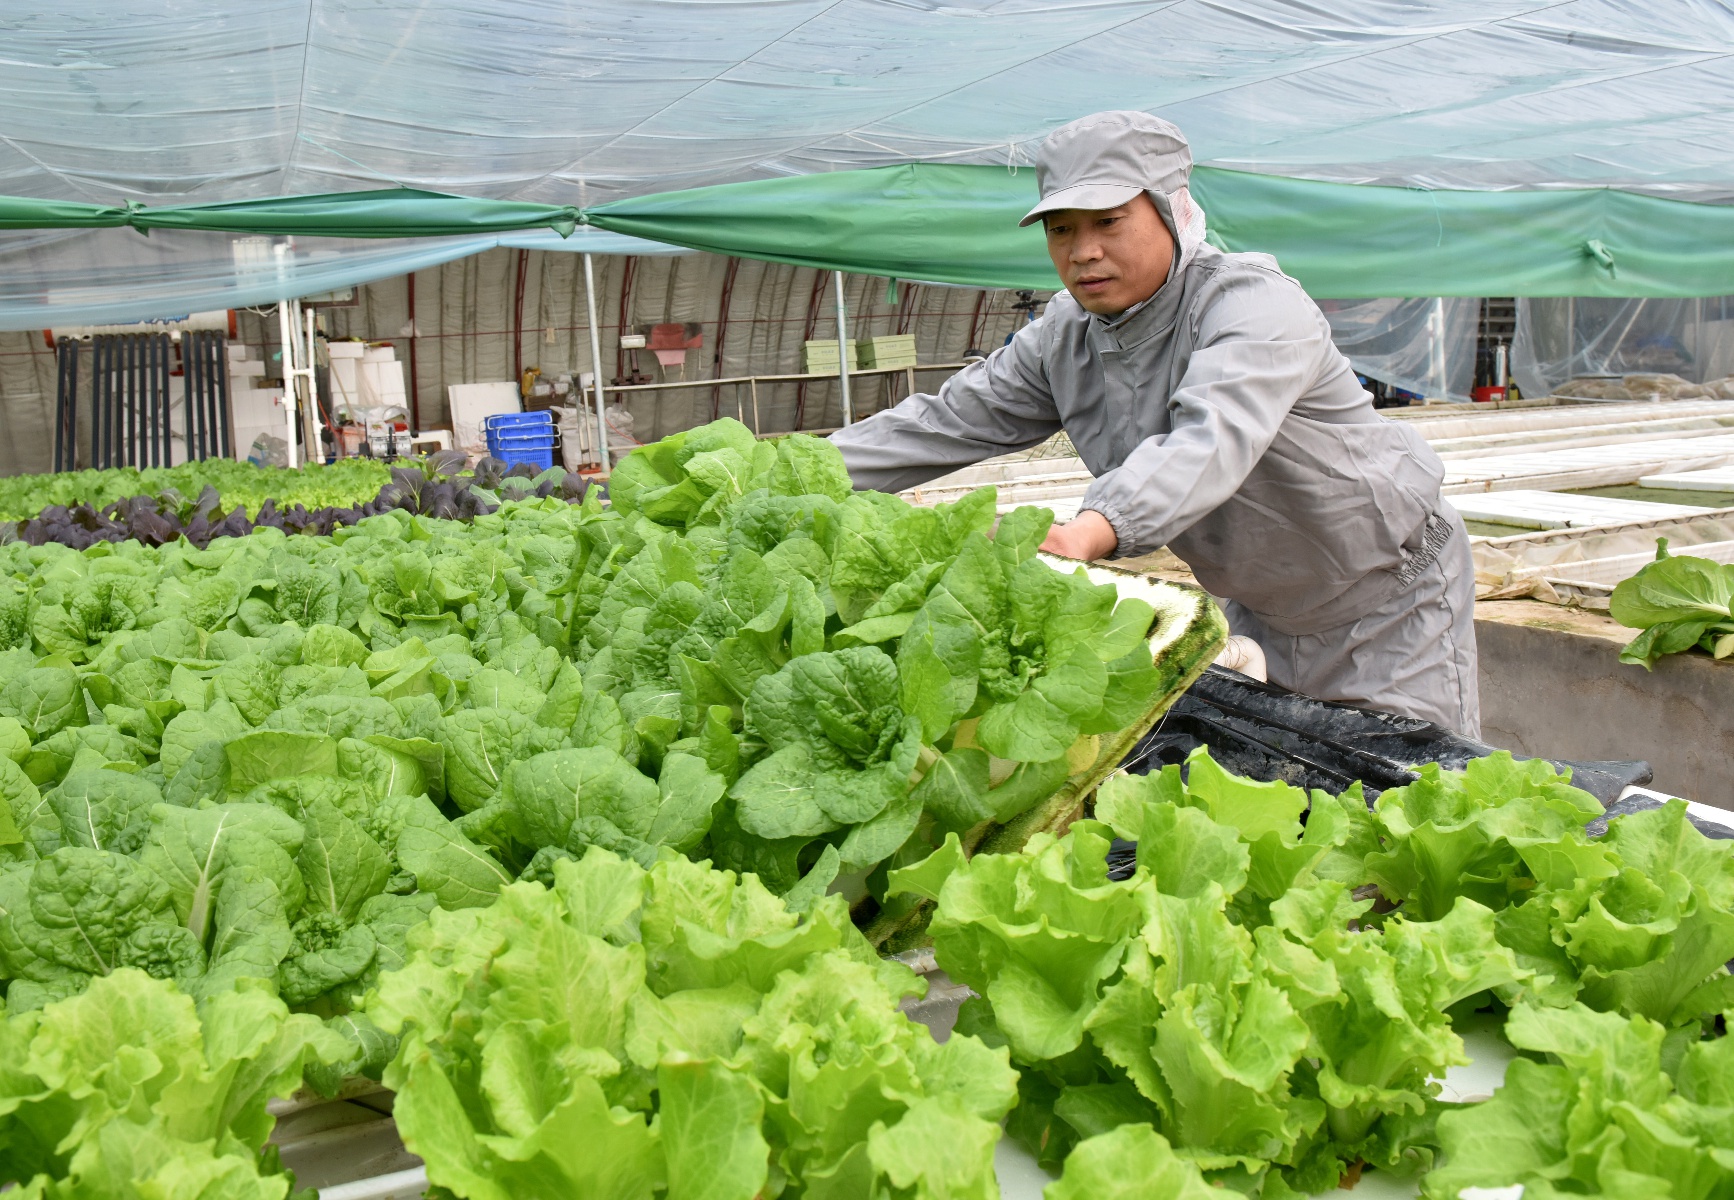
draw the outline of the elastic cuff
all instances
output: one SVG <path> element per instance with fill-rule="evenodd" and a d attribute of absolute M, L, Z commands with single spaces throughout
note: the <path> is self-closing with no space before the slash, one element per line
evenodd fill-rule
<path fill-rule="evenodd" d="M 1118 509 L 1105 502 L 1098 501 L 1080 506 L 1079 512 L 1094 511 L 1107 520 L 1116 536 L 1117 541 L 1114 551 L 1109 555 L 1110 559 L 1128 557 L 1142 552 L 1132 547 L 1131 524 Z"/>

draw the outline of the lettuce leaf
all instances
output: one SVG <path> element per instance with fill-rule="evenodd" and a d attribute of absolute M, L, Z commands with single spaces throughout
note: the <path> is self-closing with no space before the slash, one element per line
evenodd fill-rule
<path fill-rule="evenodd" d="M 514 883 L 491 908 L 437 913 L 410 934 L 406 965 L 381 977 L 367 1016 L 402 1041 L 384 1079 L 398 1092 L 395 1113 L 407 1145 L 427 1161 L 430 1180 L 463 1196 L 505 1198 L 530 1190 L 650 1197 L 654 1190 L 751 1200 L 776 1172 L 792 1186 L 898 1187 L 913 1196 L 991 1195 L 997 1124 L 1014 1102 L 1016 1081 L 1003 1054 L 963 1035 L 939 1045 L 895 1009 L 900 995 L 917 989 L 906 969 L 876 959 L 833 896 L 803 916 L 790 911 L 756 881 L 666 855 L 648 869 L 594 845 L 580 858 L 553 862 L 553 885 Z"/>

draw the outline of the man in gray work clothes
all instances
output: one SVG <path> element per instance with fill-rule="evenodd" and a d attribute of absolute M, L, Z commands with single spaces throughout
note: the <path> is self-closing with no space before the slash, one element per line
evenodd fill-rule
<path fill-rule="evenodd" d="M 949 379 L 936 396 L 918 395 L 833 435 L 857 487 L 899 491 L 985 458 L 1034 445 L 1063 428 L 1095 478 L 1074 521 L 1054 527 L 1043 549 L 1081 560 L 1141 555 L 1167 545 L 1223 603 L 1232 628 L 1263 647 L 1271 681 L 1308 695 L 1423 718 L 1475 737 L 1479 732 L 1472 565 L 1464 524 L 1440 494 L 1444 466 L 1415 430 L 1377 415 L 1314 302 L 1268 255 L 1220 252 L 1205 241 L 1204 216 L 1188 194 L 1191 151 L 1177 127 L 1142 112 L 1106 112 L 1074 121 L 1046 138 L 1036 163 L 1041 200 L 1022 223 L 1043 222 L 1050 254 L 1066 288 L 1004 347 Z"/>

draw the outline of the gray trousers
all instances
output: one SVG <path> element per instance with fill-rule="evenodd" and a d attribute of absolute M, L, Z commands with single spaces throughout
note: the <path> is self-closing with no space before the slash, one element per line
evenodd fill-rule
<path fill-rule="evenodd" d="M 1232 632 L 1253 638 L 1265 652 L 1270 682 L 1308 696 L 1424 719 L 1475 739 L 1481 735 L 1474 619 L 1474 569 L 1466 533 L 1459 522 L 1455 535 L 1405 592 L 1350 623 L 1318 633 L 1291 636 L 1268 630 L 1253 612 L 1233 600 L 1222 601 Z"/>

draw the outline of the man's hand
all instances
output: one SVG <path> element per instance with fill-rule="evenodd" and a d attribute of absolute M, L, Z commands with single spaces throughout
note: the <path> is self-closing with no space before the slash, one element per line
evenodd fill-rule
<path fill-rule="evenodd" d="M 1072 522 L 1054 525 L 1039 549 L 1064 558 L 1088 561 L 1104 558 L 1117 548 L 1117 536 L 1106 518 L 1094 510 L 1082 510 Z"/>

